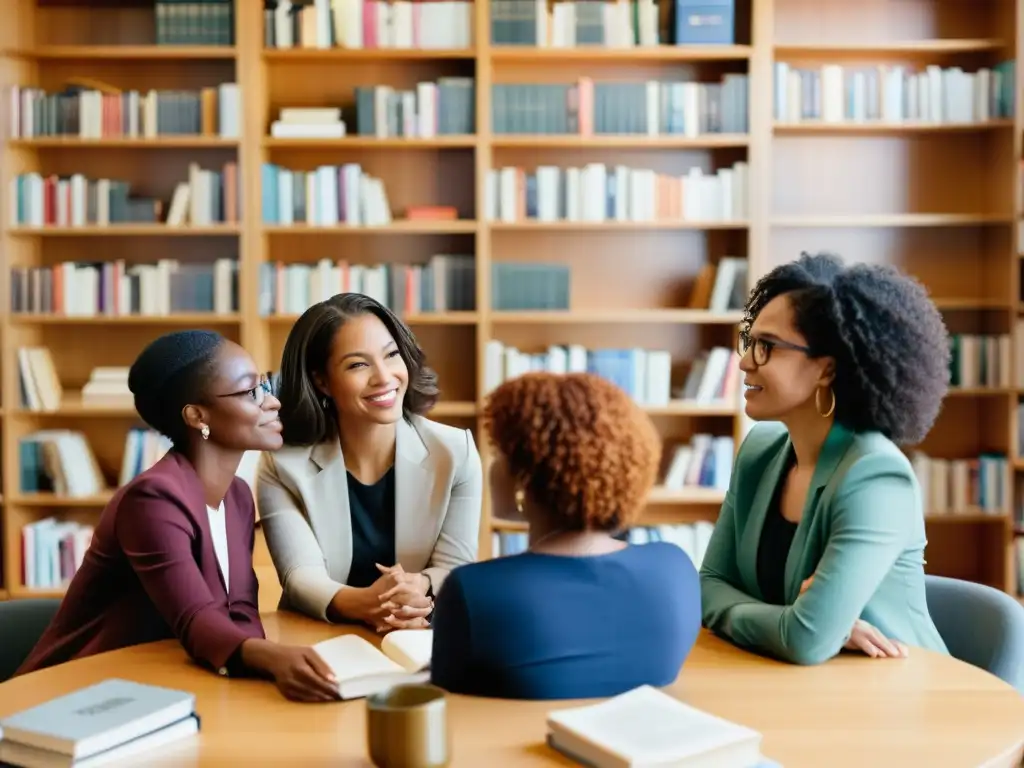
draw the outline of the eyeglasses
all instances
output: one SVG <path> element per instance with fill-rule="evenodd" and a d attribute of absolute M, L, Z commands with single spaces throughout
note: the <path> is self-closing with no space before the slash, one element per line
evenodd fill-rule
<path fill-rule="evenodd" d="M 807 347 L 780 340 L 755 337 L 744 331 L 739 334 L 737 349 L 740 357 L 744 357 L 748 350 L 751 350 L 754 363 L 759 366 L 766 365 L 771 357 L 772 350 L 776 347 L 801 352 L 811 356 L 811 349 Z"/>
<path fill-rule="evenodd" d="M 263 374 L 255 387 L 238 392 L 218 396 L 221 397 L 235 397 L 246 396 L 251 397 L 257 406 L 262 406 L 265 399 L 268 394 L 273 394 L 273 388 L 272 383 L 267 374 Z"/>

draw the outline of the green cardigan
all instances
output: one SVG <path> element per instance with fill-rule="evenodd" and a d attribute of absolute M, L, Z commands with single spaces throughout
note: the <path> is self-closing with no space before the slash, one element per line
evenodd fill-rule
<path fill-rule="evenodd" d="M 893 443 L 878 433 L 854 433 L 837 424 L 832 427 L 817 462 L 803 512 L 785 566 L 785 607 L 765 603 L 757 581 L 757 556 L 761 532 L 773 494 L 785 468 L 791 447 L 787 429 L 779 422 L 755 424 L 738 452 L 728 492 L 700 569 L 703 625 L 740 646 L 798 664 L 820 664 L 841 651 L 858 617 L 872 624 L 888 637 L 909 645 L 948 652 L 928 612 L 923 565 L 926 539 L 920 489 L 909 460 Z M 800 595 L 801 582 L 814 575 L 812 587 Z"/>

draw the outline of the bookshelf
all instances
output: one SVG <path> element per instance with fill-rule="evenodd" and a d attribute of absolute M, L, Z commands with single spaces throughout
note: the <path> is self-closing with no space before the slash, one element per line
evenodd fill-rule
<path fill-rule="evenodd" d="M 0 84 L 58 91 L 72 78 L 87 78 L 128 90 L 198 90 L 235 82 L 241 97 L 236 129 L 133 138 L 11 137 L 6 103 L 1 167 L 3 290 L 10 296 L 16 269 L 51 267 L 70 261 L 123 261 L 127 268 L 173 258 L 186 265 L 237 259 L 238 304 L 219 314 L 84 316 L 0 310 L 2 465 L 0 598 L 52 593 L 21 587 L 21 526 L 49 516 L 89 524 L 108 496 L 72 499 L 19 492 L 19 440 L 40 429 L 73 429 L 85 434 L 109 483 L 117 479 L 128 429 L 138 424 L 130 407 L 86 405 L 78 393 L 95 366 L 126 365 L 150 338 L 175 327 L 212 327 L 244 345 L 264 368 L 275 369 L 295 314 L 288 300 L 265 298 L 268 264 L 285 275 L 328 259 L 368 268 L 391 264 L 388 277 L 442 254 L 473 256 L 472 307 L 406 311 L 408 321 L 439 374 L 444 397 L 431 416 L 473 430 L 486 463 L 478 414 L 494 376 L 487 363 L 497 347 L 534 357 L 559 344 L 586 350 L 638 348 L 669 352 L 672 389 L 681 388 L 701 351 L 734 347 L 738 311 L 689 306 L 703 270 L 729 256 L 745 259 L 750 279 L 805 250 L 834 250 L 850 260 L 888 261 L 914 273 L 928 285 L 954 333 L 1004 335 L 1020 343 L 1019 181 L 1021 110 L 939 123 L 909 114 L 869 120 L 780 119 L 775 88 L 777 65 L 814 70 L 888 65 L 962 67 L 967 73 L 1016 58 L 1021 0 L 866 0 L 855 7 L 823 0 L 737 0 L 734 44 L 551 48 L 491 44 L 491 3 L 478 2 L 430 41 L 431 48 L 269 47 L 262 3 L 236 2 L 231 45 L 155 45 L 153 1 L 13 0 L 7 23 L 0 31 Z M 928 569 L 1016 591 L 1015 510 L 1023 461 L 1016 437 L 1020 377 L 1007 385 L 962 387 L 951 393 L 937 425 L 920 448 L 935 458 L 968 459 L 989 451 L 1006 455 L 1014 508 L 1001 515 L 971 507 L 928 516 Z M 30 172 L 127 180 L 133 192 L 159 199 L 167 209 L 193 163 L 214 171 L 237 165 L 236 218 L 171 228 L 160 219 L 113 225 L 41 226 L 11 221 L 11 179 Z M 602 96 L 588 136 L 543 133 L 516 101 L 535 97 L 520 86 L 579 84 L 664 82 L 726 84 L 745 77 L 746 117 L 741 130 L 723 108 L 717 128 L 671 125 L 654 135 L 601 133 L 635 95 Z M 648 191 L 695 168 L 701 178 L 682 182 L 682 195 L 716 204 L 662 210 L 574 216 L 550 208 L 551 188 L 596 186 L 593 163 L 622 170 L 615 183 Z M 432 88 L 441 119 L 422 137 L 361 135 L 351 110 L 361 90 L 383 85 L 398 91 Z M 746 425 L 736 401 L 692 402 L 672 393 L 645 406 L 666 440 L 666 472 L 675 448 L 701 433 L 741 441 Z M 300 199 L 318 168 L 348 166 L 383 184 L 392 221 L 380 226 L 309 211 L 347 188 L 341 170 L 331 188 Z M 642 525 L 713 523 L 724 493 L 713 488 L 661 486 L 652 494 Z M 19 406 L 18 348 L 48 346 L 66 394 L 56 412 L 28 412 Z M 552 268 L 568 269 L 567 308 L 507 309 L 492 272 L 554 285 Z M 346 135 L 313 138 L 271 128 L 285 109 L 345 106 Z M 491 519 L 485 493 L 480 556 L 491 555 L 495 533 L 521 531 L 521 523 Z M 279 172 L 270 216 L 264 202 L 267 163 L 289 172 L 290 191 L 281 193 Z M 372 93 L 375 118 L 394 124 L 387 101 Z M 522 215 L 526 184 L 539 219 Z M 472 112 L 458 99 L 472 77 Z M 1009 343 L 1010 369 L 1024 357 Z M 706 98 L 669 90 L 666 99 Z M 453 209 L 454 218 L 421 209 Z"/>

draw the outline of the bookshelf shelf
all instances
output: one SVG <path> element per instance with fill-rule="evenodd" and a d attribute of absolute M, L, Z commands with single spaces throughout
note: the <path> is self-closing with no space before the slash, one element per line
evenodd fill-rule
<path fill-rule="evenodd" d="M 130 60 L 142 62 L 149 61 L 212 61 L 234 59 L 238 55 L 235 47 L 219 46 L 124 45 L 110 45 L 84 46 L 68 45 L 66 46 L 47 46 L 9 55 L 16 57 L 45 61 L 96 61 L 109 60 L 113 61 Z"/>
<path fill-rule="evenodd" d="M 57 94 L 79 78 L 98 80 L 124 91 L 195 91 L 234 81 L 242 95 L 238 138 L 186 135 L 85 140 L 70 135 L 8 140 L 0 157 L 0 185 L 23 173 L 121 177 L 167 207 L 190 162 L 237 161 L 240 198 L 238 223 L 209 226 L 148 224 L 39 228 L 13 225 L 9 206 L 0 207 L 2 267 L 42 273 L 63 264 L 118 260 L 130 269 L 172 259 L 186 265 L 237 260 L 237 312 L 107 316 L 19 313 L 0 307 L 3 505 L 0 520 L 0 598 L 61 594 L 62 590 L 21 587 L 21 527 L 54 515 L 90 525 L 108 493 L 77 499 L 20 492 L 20 441 L 41 429 L 73 429 L 86 436 L 109 487 L 117 484 L 128 432 L 139 420 L 129 404 L 85 405 L 80 392 L 96 366 L 126 366 L 149 339 L 173 327 L 215 328 L 250 350 L 263 370 L 275 369 L 302 300 L 267 315 L 265 264 L 279 270 L 329 261 L 388 270 L 426 265 L 439 253 L 474 257 L 473 300 L 457 312 L 402 311 L 439 375 L 442 397 L 431 418 L 474 429 L 485 464 L 491 456 L 480 431 L 494 345 L 533 357 L 554 346 L 577 346 L 590 355 L 606 348 L 669 354 L 671 393 L 644 406 L 665 440 L 666 460 L 701 433 L 740 442 L 747 428 L 738 396 L 700 401 L 683 386 L 704 356 L 733 347 L 741 312 L 696 300 L 702 280 L 733 258 L 746 261 L 748 282 L 803 251 L 836 251 L 848 259 L 891 263 L 920 277 L 956 336 L 1010 337 L 1010 369 L 1019 368 L 1017 322 L 1024 322 L 1018 217 L 1004 212 L 1024 210 L 1018 172 L 1024 141 L 1024 111 L 1017 105 L 1008 118 L 970 121 L 902 120 L 792 122 L 802 115 L 774 111 L 776 64 L 796 69 L 955 66 L 968 75 L 1017 57 L 1017 30 L 1024 0 L 967 3 L 915 0 L 913 12 L 894 12 L 898 0 L 853 4 L 820 0 L 736 0 L 736 44 L 555 47 L 492 44 L 490 3 L 475 2 L 471 34 L 433 42 L 446 48 L 316 47 L 297 39 L 291 48 L 268 48 L 262 3 L 235 1 L 233 45 L 156 45 L 152 4 L 135 2 L 111 9 L 40 7 L 35 0 L 13 0 L 18 10 L 0 33 L 2 85 L 34 87 Z M 509 168 L 539 184 L 537 168 L 579 169 L 595 163 L 655 177 L 651 187 L 682 178 L 680 197 L 705 201 L 730 173 L 744 173 L 744 206 L 618 213 L 598 222 L 565 213 L 507 221 L 494 203 L 493 176 Z M 579 133 L 544 133 L 558 123 L 500 122 L 497 85 L 544 85 L 578 97 L 581 83 L 695 88 L 687 97 L 704 104 L 737 77 L 746 117 L 730 124 L 697 108 L 698 124 L 661 125 L 654 134 L 626 122 L 598 124 L 596 109 Z M 263 164 L 300 172 L 355 162 L 384 186 L 395 220 L 380 226 L 277 224 L 263 218 Z M 932 433 L 914 450 L 953 461 L 991 453 L 1007 455 L 1017 503 L 1024 492 L 1024 457 L 1016 438 L 1024 381 L 959 387 L 951 391 Z M 930 570 L 1015 590 L 1014 519 L 960 503 L 957 513 L 928 513 Z M 355 119 L 356 88 L 410 93 L 449 78 L 472 78 L 475 111 L 466 135 L 404 136 L 428 131 L 390 128 L 382 139 Z M 567 271 L 566 301 L 528 306 L 568 306 L 561 310 L 511 310 L 493 282 L 507 265 Z M 716 489 L 657 487 L 642 525 L 713 524 L 724 494 Z M 54 411 L 21 408 L 18 349 L 49 347 L 65 392 Z M 273 125 L 285 108 L 343 107 L 344 138 L 283 138 Z M 522 523 L 492 520 L 486 487 L 480 554 L 494 553 L 494 532 L 522 533 Z M 430 205 L 456 209 L 456 219 L 419 218 Z M 696 168 L 705 186 L 693 193 L 686 175 Z M 535 115 L 547 107 L 527 99 L 522 108 Z M 631 111 L 612 104 L 605 114 Z"/>
<path fill-rule="evenodd" d="M 595 62 L 690 62 L 713 61 L 741 61 L 751 58 L 753 47 L 744 45 L 660 45 L 616 49 L 598 46 L 571 48 L 535 48 L 523 46 L 493 46 L 490 51 L 492 60 L 497 63 L 566 62 L 588 63 Z"/>
<path fill-rule="evenodd" d="M 240 144 L 237 140 L 203 136 L 162 136 L 154 138 L 118 138 L 84 139 L 76 137 L 65 137 L 18 139 L 9 141 L 8 146 L 13 149 L 35 150 L 50 149 L 201 149 L 209 148 L 216 149 L 237 149 Z"/>

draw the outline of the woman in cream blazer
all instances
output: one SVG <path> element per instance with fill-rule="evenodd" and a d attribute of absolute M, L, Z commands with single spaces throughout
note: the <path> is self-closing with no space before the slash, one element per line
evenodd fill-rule
<path fill-rule="evenodd" d="M 412 334 L 388 309 L 362 294 L 342 294 L 312 307 L 298 320 L 287 341 L 282 362 L 280 394 L 286 448 L 262 456 L 257 479 L 257 497 L 262 527 L 283 591 L 281 607 L 329 621 L 357 620 L 379 629 L 427 625 L 434 597 L 452 568 L 477 560 L 483 472 L 472 432 L 426 420 L 422 415 L 437 400 L 436 377 L 427 367 Z"/>

